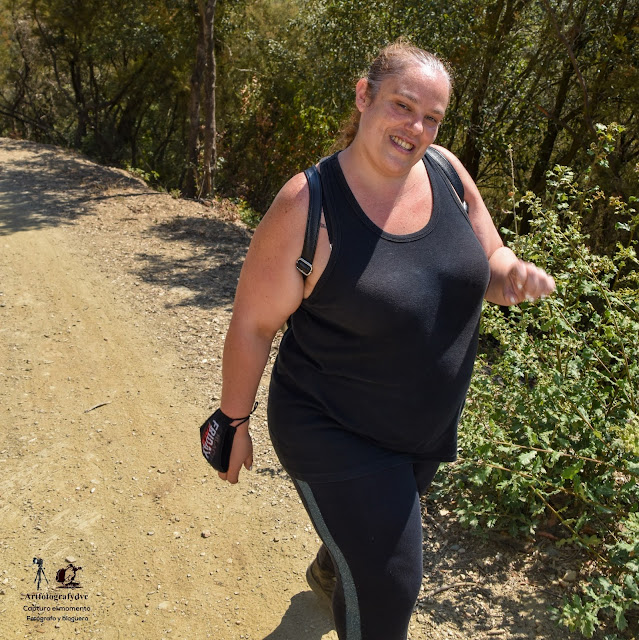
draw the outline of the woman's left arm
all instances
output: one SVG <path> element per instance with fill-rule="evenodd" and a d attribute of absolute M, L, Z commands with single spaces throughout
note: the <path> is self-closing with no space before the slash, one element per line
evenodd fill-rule
<path fill-rule="evenodd" d="M 525 300 L 531 301 L 550 294 L 555 290 L 555 280 L 543 270 L 530 263 L 519 259 L 509 248 L 505 247 L 479 192 L 474 182 L 459 160 L 448 149 L 438 146 L 436 147 L 452 163 L 463 183 L 465 199 L 468 204 L 468 211 L 471 224 L 488 258 L 490 269 L 490 281 L 485 295 L 485 299 L 496 304 L 506 306 L 517 304 Z"/>

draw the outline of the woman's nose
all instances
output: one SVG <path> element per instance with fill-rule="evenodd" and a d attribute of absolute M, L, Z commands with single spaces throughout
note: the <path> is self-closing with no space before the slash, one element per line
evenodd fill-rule
<path fill-rule="evenodd" d="M 422 119 L 420 118 L 415 118 L 411 121 L 410 126 L 410 128 L 412 132 L 413 132 L 417 135 L 421 135 L 423 133 L 424 129 L 424 124 Z"/>

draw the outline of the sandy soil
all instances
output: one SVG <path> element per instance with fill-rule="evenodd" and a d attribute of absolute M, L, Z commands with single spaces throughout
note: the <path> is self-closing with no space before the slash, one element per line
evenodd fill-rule
<path fill-rule="evenodd" d="M 329 612 L 321 607 L 305 583 L 304 572 L 319 543 L 294 490 L 270 446 L 265 421 L 267 369 L 259 393 L 260 406 L 252 422 L 256 451 L 254 468 L 235 487 L 221 483 L 200 456 L 197 427 L 216 406 L 221 383 L 221 350 L 239 270 L 250 236 L 227 203 L 184 202 L 151 190 L 133 176 L 51 147 L 0 138 L 0 638 L 174 639 L 337 640 Z M 543 541 L 533 545 L 493 537 L 481 540 L 462 532 L 443 504 L 424 503 L 425 559 L 423 592 L 412 621 L 410 639 L 576 639 L 553 624 L 547 609 L 559 603 L 572 581 L 557 580 L 577 567 L 576 558 Z M 36 557 L 43 560 L 44 576 L 38 590 Z"/>

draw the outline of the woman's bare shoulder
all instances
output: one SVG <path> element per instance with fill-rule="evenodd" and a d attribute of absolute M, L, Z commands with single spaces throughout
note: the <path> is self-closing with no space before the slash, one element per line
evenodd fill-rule
<path fill-rule="evenodd" d="M 288 180 L 278 193 L 255 231 L 247 257 L 247 261 L 250 265 L 257 264 L 262 264 L 262 268 L 266 261 L 283 265 L 294 265 L 301 252 L 305 235 L 309 197 L 309 192 L 307 183 L 304 173 L 300 173 Z"/>
<path fill-rule="evenodd" d="M 303 246 L 309 196 L 304 173 L 293 177 L 283 186 L 255 231 L 241 271 L 235 302 L 235 310 L 241 310 L 242 321 L 267 329 L 267 333 L 274 333 L 301 303 L 304 290 L 304 282 L 295 265 Z"/>
<path fill-rule="evenodd" d="M 309 203 L 309 193 L 308 184 L 304 173 L 299 173 L 289 179 L 279 191 L 261 223 L 268 226 L 287 227 L 289 231 L 295 233 L 300 226 L 304 230 L 306 223 L 306 214 Z"/>

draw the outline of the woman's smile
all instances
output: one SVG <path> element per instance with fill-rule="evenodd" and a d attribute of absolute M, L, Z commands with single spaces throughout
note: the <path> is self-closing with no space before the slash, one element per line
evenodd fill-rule
<path fill-rule="evenodd" d="M 402 149 L 407 151 L 411 151 L 414 149 L 415 145 L 395 135 L 391 135 L 390 138 L 393 143 L 398 146 Z"/>

